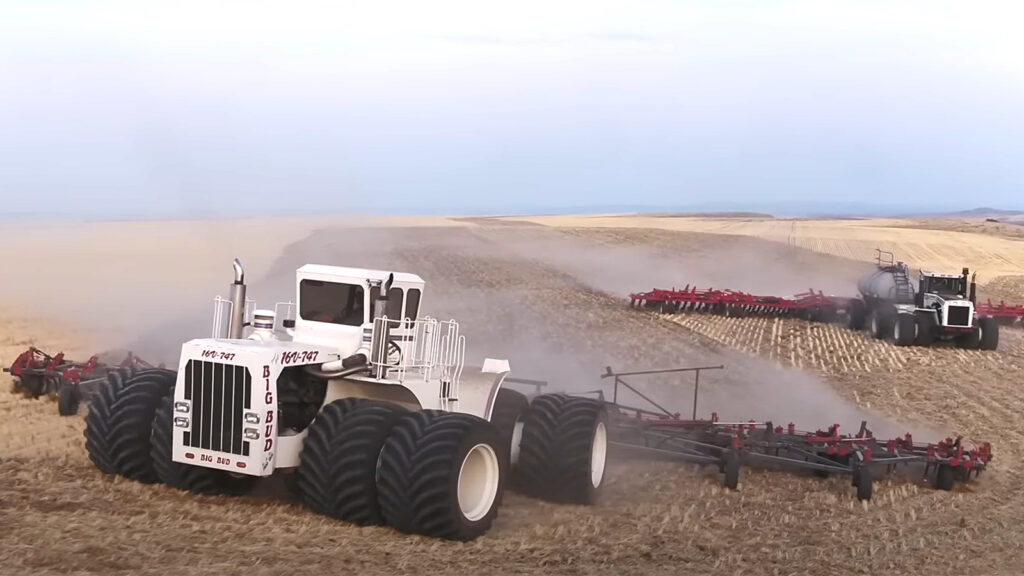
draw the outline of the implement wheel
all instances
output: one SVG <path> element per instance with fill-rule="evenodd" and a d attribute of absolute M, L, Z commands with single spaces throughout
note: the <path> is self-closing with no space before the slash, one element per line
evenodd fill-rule
<path fill-rule="evenodd" d="M 731 490 L 735 490 L 738 488 L 740 472 L 740 461 L 737 453 L 731 450 L 724 453 L 722 457 L 721 469 L 724 474 L 724 479 L 723 483 L 725 487 Z"/>
<path fill-rule="evenodd" d="M 58 411 L 61 416 L 77 415 L 80 403 L 80 392 L 77 385 L 66 382 L 61 385 L 58 394 Z"/>
<path fill-rule="evenodd" d="M 914 343 L 916 336 L 916 331 L 917 323 L 915 315 L 907 313 L 898 314 L 893 324 L 893 339 L 896 346 L 909 346 Z"/>
<path fill-rule="evenodd" d="M 871 470 L 868 466 L 860 465 L 854 472 L 854 484 L 857 489 L 857 497 L 859 501 L 868 501 L 871 499 L 873 490 L 873 478 Z"/>
<path fill-rule="evenodd" d="M 854 299 L 849 302 L 847 313 L 847 327 L 858 332 L 863 329 L 867 318 L 867 313 L 865 303 L 860 300 Z"/>
<path fill-rule="evenodd" d="M 945 491 L 951 491 L 955 482 L 955 472 L 954 468 L 947 464 L 940 464 L 936 472 L 936 488 Z"/>

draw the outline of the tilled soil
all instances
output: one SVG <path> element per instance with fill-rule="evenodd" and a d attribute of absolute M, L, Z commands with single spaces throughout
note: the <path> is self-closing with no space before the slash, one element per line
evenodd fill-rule
<path fill-rule="evenodd" d="M 288 247 L 265 278 L 251 280 L 250 296 L 287 298 L 294 287 L 294 268 L 306 262 L 400 269 L 418 273 L 426 279 L 425 313 L 462 322 L 470 360 L 507 356 L 517 377 L 550 379 L 553 387 L 578 391 L 598 388 L 605 366 L 628 369 L 723 363 L 726 369 L 706 375 L 699 411 L 778 421 L 793 419 L 804 429 L 839 423 L 851 430 L 862 417 L 894 429 L 930 427 L 994 443 L 995 461 L 978 482 L 942 493 L 913 478 L 877 481 L 871 503 L 858 503 L 847 479 L 744 469 L 739 492 L 724 491 L 715 469 L 672 462 L 612 461 L 604 500 L 596 507 L 558 506 L 509 493 L 491 532 L 472 543 L 451 543 L 398 534 L 388 528 L 358 528 L 317 516 L 295 503 L 272 481 L 247 498 L 194 497 L 163 487 L 104 477 L 90 465 L 83 448 L 82 417 L 59 418 L 54 403 L 0 394 L 0 574 L 291 574 L 295 573 L 596 574 L 646 573 L 757 574 L 1019 574 L 1024 568 L 1020 545 L 1024 513 L 1019 500 L 1020 415 L 1024 399 L 1018 390 L 1024 351 L 1019 333 L 1006 332 L 1001 350 L 988 355 L 951 350 L 901 351 L 788 319 L 775 328 L 757 319 L 664 318 L 626 306 L 624 285 L 643 291 L 681 271 L 701 271 L 707 281 L 786 281 L 777 270 L 800 272 L 800 281 L 817 276 L 857 276 L 861 265 L 777 245 L 705 235 L 637 232 L 625 239 L 592 230 L 559 232 L 539 227 L 488 226 L 464 229 L 324 230 Z M 643 382 L 647 392 L 673 409 L 689 411 L 689 379 Z M 734 258 L 744 255 L 746 271 L 715 260 L 716 251 Z"/>

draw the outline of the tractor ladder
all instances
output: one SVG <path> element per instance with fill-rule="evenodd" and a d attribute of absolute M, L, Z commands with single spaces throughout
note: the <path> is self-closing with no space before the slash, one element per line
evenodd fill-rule
<path fill-rule="evenodd" d="M 906 303 L 913 302 L 914 296 L 906 267 L 902 262 L 898 262 L 894 268 L 893 272 L 893 276 L 895 283 L 895 298 L 897 302 L 902 302 Z"/>

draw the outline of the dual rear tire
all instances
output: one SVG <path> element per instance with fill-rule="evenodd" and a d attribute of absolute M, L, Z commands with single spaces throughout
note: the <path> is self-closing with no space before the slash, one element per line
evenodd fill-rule
<path fill-rule="evenodd" d="M 604 484 L 608 450 L 608 416 L 604 403 L 595 399 L 558 394 L 545 394 L 535 398 L 524 415 L 518 462 L 514 470 L 514 481 L 516 488 L 528 495 L 554 502 L 588 505 L 598 502 Z"/>

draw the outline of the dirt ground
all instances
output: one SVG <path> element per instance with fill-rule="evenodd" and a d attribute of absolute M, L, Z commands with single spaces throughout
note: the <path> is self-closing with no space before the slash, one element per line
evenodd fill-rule
<path fill-rule="evenodd" d="M 687 315 L 665 317 L 627 307 L 628 292 L 689 282 L 757 291 L 798 292 L 810 286 L 847 293 L 866 263 L 749 235 L 637 227 L 547 226 L 511 221 L 476 220 L 433 226 L 370 228 L 326 224 L 309 234 L 286 234 L 281 252 L 254 254 L 249 294 L 262 304 L 290 298 L 296 266 L 309 262 L 408 270 L 426 278 L 425 312 L 459 320 L 466 335 L 468 361 L 507 356 L 517 377 L 549 379 L 554 387 L 576 391 L 598 388 L 604 368 L 633 369 L 720 363 L 727 367 L 702 379 L 701 414 L 795 422 L 809 429 L 837 423 L 852 430 L 865 418 L 877 434 L 912 431 L 919 440 L 962 434 L 969 440 L 992 441 L 996 459 L 978 482 L 942 493 L 915 479 L 897 478 L 877 482 L 871 503 L 859 503 L 845 480 L 744 469 L 739 492 L 724 491 L 715 470 L 681 463 L 613 460 L 603 501 L 596 507 L 556 506 L 510 493 L 491 532 L 472 543 L 453 543 L 400 535 L 386 528 L 358 528 L 317 516 L 295 503 L 272 481 L 247 498 L 194 497 L 162 487 L 103 477 L 85 456 L 82 417 L 60 418 L 53 402 L 0 393 L 0 574 L 262 574 L 325 573 L 408 574 L 624 574 L 1021 574 L 1024 570 L 1020 541 L 1024 524 L 1017 459 L 1024 456 L 1024 433 L 1019 426 L 1024 340 L 1020 331 L 1004 330 L 1000 350 L 990 353 L 949 350 L 897 350 L 836 328 L 789 320 L 742 319 Z M 118 343 L 156 361 L 174 361 L 178 343 L 209 333 L 209 299 L 230 282 L 230 258 L 223 248 L 200 263 L 201 276 L 188 282 L 152 268 L 170 288 L 161 293 L 159 320 L 140 315 L 120 319 L 119 327 L 134 337 Z M 0 327 L 0 361 L 5 365 L 29 343 L 83 354 L 103 338 L 90 323 L 33 320 L 11 304 Z M 81 286 L 63 293 L 51 288 L 46 297 L 82 298 L 102 309 L 110 300 L 146 293 L 153 278 L 125 285 L 106 296 L 102 286 Z M 646 392 L 680 412 L 690 410 L 690 382 L 661 379 L 644 382 Z M 131 265 L 112 257 L 111 267 Z M 145 297 L 132 301 L 145 310 Z"/>

